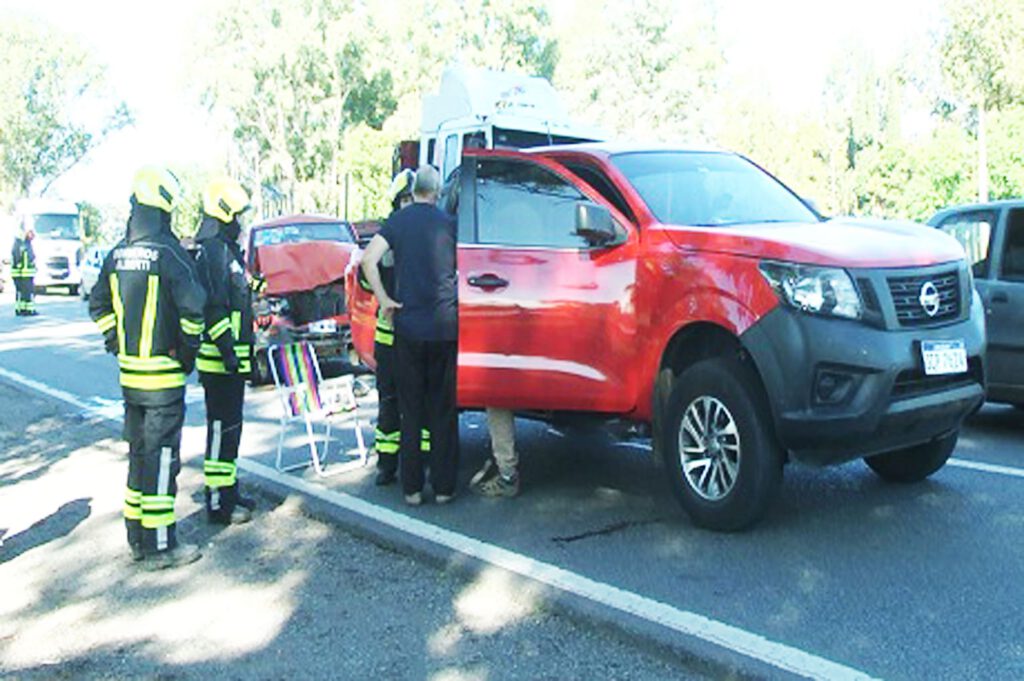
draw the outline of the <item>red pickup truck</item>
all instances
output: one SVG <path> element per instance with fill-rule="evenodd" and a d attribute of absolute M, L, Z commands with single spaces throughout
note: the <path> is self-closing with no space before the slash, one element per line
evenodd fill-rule
<path fill-rule="evenodd" d="M 832 465 L 861 457 L 885 480 L 921 481 L 942 467 L 953 451 L 962 421 L 984 397 L 984 317 L 962 248 L 950 237 L 919 225 L 824 218 L 779 181 L 743 156 L 715 150 L 648 148 L 587 144 L 522 151 L 470 150 L 448 184 L 441 204 L 458 216 L 459 336 L 458 403 L 467 410 L 491 405 L 552 417 L 569 411 L 650 424 L 655 453 L 663 458 L 676 496 L 695 523 L 717 530 L 737 530 L 760 519 L 778 489 L 786 460 Z M 356 351 L 371 366 L 375 300 L 357 284 L 352 267 L 346 281 Z"/>

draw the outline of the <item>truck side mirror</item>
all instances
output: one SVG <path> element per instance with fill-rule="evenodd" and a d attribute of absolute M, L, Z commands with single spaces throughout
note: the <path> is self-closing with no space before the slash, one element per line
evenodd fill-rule
<path fill-rule="evenodd" d="M 610 211 L 606 208 L 590 202 L 577 202 L 575 213 L 575 233 L 594 245 L 603 245 L 615 240 L 618 235 Z"/>

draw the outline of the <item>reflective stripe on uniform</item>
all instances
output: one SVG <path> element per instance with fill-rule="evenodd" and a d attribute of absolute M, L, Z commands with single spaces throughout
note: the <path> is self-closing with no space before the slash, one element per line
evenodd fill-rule
<path fill-rule="evenodd" d="M 126 351 L 124 325 L 124 309 L 119 288 L 119 280 L 116 273 L 110 273 L 110 288 L 112 296 L 112 303 L 117 321 L 117 332 L 119 344 L 119 355 L 125 355 Z"/>
<path fill-rule="evenodd" d="M 420 448 L 422 452 L 429 452 L 431 448 L 430 443 L 430 431 L 427 429 L 421 429 L 421 437 Z"/>
<path fill-rule="evenodd" d="M 174 497 L 169 495 L 149 495 L 141 494 L 140 502 L 142 526 L 147 529 L 160 529 L 165 528 L 175 522 L 174 507 Z M 161 470 L 164 464 L 162 456 L 161 461 Z M 169 451 L 169 447 L 164 449 Z"/>
<path fill-rule="evenodd" d="M 112 312 L 97 319 L 95 323 L 101 332 L 105 334 L 108 331 L 114 328 L 117 322 L 116 315 Z"/>
<path fill-rule="evenodd" d="M 211 325 L 207 331 L 208 335 L 212 340 L 216 340 L 218 338 L 230 329 L 230 321 L 226 317 Z"/>
<path fill-rule="evenodd" d="M 196 363 L 197 369 L 202 372 L 224 374 L 228 373 L 223 364 L 220 349 L 213 343 L 205 342 L 200 345 Z M 244 343 L 237 343 L 232 347 L 239 362 L 238 373 L 247 373 L 251 371 L 251 345 Z"/>
<path fill-rule="evenodd" d="M 125 519 L 130 520 L 141 520 L 142 515 L 141 504 L 142 493 L 140 491 L 127 488 L 125 493 L 124 508 L 123 514 Z"/>
<path fill-rule="evenodd" d="M 203 323 L 190 320 L 182 317 L 180 321 L 181 330 L 188 335 L 198 335 L 202 333 L 204 328 Z"/>
<path fill-rule="evenodd" d="M 149 275 L 147 279 L 147 290 L 143 312 L 138 356 L 142 358 L 149 358 L 152 353 L 153 338 L 156 322 L 157 305 L 159 292 L 159 277 L 155 275 Z"/>
<path fill-rule="evenodd" d="M 212 489 L 235 486 L 237 478 L 236 464 L 233 462 L 227 462 L 212 460 L 204 460 L 204 471 L 205 485 Z"/>
<path fill-rule="evenodd" d="M 187 376 L 182 372 L 159 374 L 139 374 L 122 371 L 120 375 L 120 382 L 122 387 L 147 391 L 153 391 L 171 389 L 185 386 Z"/>
<path fill-rule="evenodd" d="M 180 362 L 172 358 L 166 356 L 144 357 L 137 357 L 129 355 L 122 355 L 118 357 L 119 366 L 123 371 L 137 373 L 161 373 L 180 372 L 182 368 Z"/>
<path fill-rule="evenodd" d="M 389 433 L 385 432 L 378 428 L 375 428 L 375 439 L 374 446 L 378 453 L 385 454 L 395 454 L 399 451 L 400 439 L 400 432 L 396 431 Z"/>

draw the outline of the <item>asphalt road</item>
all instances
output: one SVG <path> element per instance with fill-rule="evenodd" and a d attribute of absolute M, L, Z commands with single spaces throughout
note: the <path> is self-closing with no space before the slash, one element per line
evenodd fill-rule
<path fill-rule="evenodd" d="M 540 424 L 516 421 L 524 491 L 516 500 L 483 500 L 464 493 L 452 505 L 406 510 L 396 488 L 375 489 L 369 468 L 322 480 L 306 473 L 307 480 L 598 582 L 766 639 L 873 677 L 893 679 L 965 679 L 1024 678 L 1024 509 L 1024 420 L 1020 411 L 989 404 L 966 425 L 952 463 L 923 484 L 907 486 L 884 484 L 861 461 L 826 470 L 789 465 L 781 497 L 764 522 L 743 534 L 715 534 L 695 528 L 678 509 L 644 443 L 617 442 L 604 433 L 558 433 Z M 88 409 L 118 413 L 115 362 L 104 354 L 79 300 L 45 297 L 41 302 L 42 316 L 30 321 L 15 320 L 8 304 L 0 308 L 0 367 L 66 392 Z M 247 458 L 272 463 L 279 413 L 271 390 L 250 390 L 244 445 Z M 463 484 L 487 454 L 486 430 L 480 416 L 468 413 L 461 420 Z M 198 425 L 203 419 L 201 400 L 190 409 L 188 423 Z M 298 439 L 289 440 L 293 456 L 301 456 Z"/>

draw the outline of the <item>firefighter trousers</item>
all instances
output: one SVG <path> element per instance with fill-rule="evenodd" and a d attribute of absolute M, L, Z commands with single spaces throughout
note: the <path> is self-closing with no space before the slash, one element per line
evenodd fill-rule
<path fill-rule="evenodd" d="M 410 340 L 396 333 L 397 384 L 401 425 L 400 452 L 401 480 L 404 494 L 408 495 L 422 490 L 425 477 L 424 468 L 429 464 L 431 485 L 437 495 L 454 495 L 459 457 L 458 416 L 456 401 L 456 371 L 457 343 L 453 341 L 426 341 Z M 424 429 L 429 429 L 429 452 L 422 447 Z"/>
<path fill-rule="evenodd" d="M 30 314 L 35 311 L 34 294 L 34 277 L 29 277 L 20 276 L 12 278 L 15 288 L 15 315 L 21 315 Z"/>
<path fill-rule="evenodd" d="M 380 472 L 397 473 L 400 436 L 400 420 L 395 365 L 395 351 L 393 346 L 375 342 L 374 355 L 377 363 L 376 374 L 376 385 L 378 393 L 378 416 L 375 431 L 375 448 L 378 456 L 377 467 Z"/>
<path fill-rule="evenodd" d="M 129 445 L 129 465 L 124 512 L 128 541 L 132 548 L 146 554 L 172 549 L 177 545 L 174 501 L 177 490 L 176 478 L 180 470 L 180 443 L 185 411 L 184 399 L 180 398 L 166 405 L 147 406 L 125 402 L 124 436 Z"/>
<path fill-rule="evenodd" d="M 211 515 L 229 517 L 239 501 L 236 461 L 242 432 L 245 379 L 241 374 L 200 373 L 200 380 L 204 388 L 207 425 L 206 447 L 204 462 L 205 498 L 207 512 Z"/>

